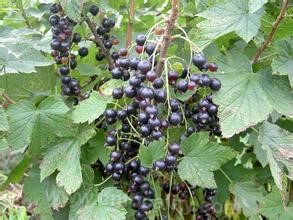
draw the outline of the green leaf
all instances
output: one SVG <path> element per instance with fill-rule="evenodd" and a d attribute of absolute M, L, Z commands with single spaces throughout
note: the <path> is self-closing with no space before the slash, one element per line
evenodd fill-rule
<path fill-rule="evenodd" d="M 290 39 L 278 42 L 276 46 L 276 51 L 278 54 L 278 56 L 277 57 L 273 59 L 272 64 L 273 74 L 282 75 L 288 75 L 291 87 L 293 87 L 293 70 L 292 72 L 293 66 L 293 38 L 290 38 Z"/>
<path fill-rule="evenodd" d="M 231 149 L 214 142 L 209 142 L 209 134 L 205 132 L 200 133 L 196 133 L 182 141 L 181 148 L 184 155 L 183 160 L 179 163 L 178 168 L 178 174 L 182 180 L 187 180 L 191 184 L 195 186 L 196 185 L 203 187 L 213 188 L 217 188 L 214 178 L 213 170 L 214 171 L 218 169 L 226 162 L 231 159 L 235 156 L 235 152 Z"/>
<path fill-rule="evenodd" d="M 82 161 L 87 164 L 91 164 L 96 162 L 99 159 L 102 163 L 105 166 L 109 161 L 109 156 L 111 151 L 112 150 L 104 146 L 105 140 L 105 136 L 103 132 L 101 131 L 99 131 L 96 136 L 89 141 L 89 144 L 82 148 Z"/>
<path fill-rule="evenodd" d="M 264 167 L 267 165 L 268 165 L 268 159 L 266 153 L 266 151 L 262 148 L 261 144 L 258 140 L 258 133 L 254 131 L 252 132 L 251 132 L 249 136 L 249 140 L 248 140 L 250 144 L 254 146 L 253 150 L 256 156 L 256 157 L 261 164 L 263 168 Z"/>
<path fill-rule="evenodd" d="M 274 187 L 272 192 L 266 196 L 260 205 L 260 213 L 264 216 L 270 219 L 274 219 L 289 220 L 293 219 L 293 203 L 289 203 L 288 205 L 284 207 L 283 205 L 282 198 L 280 194 L 276 188 Z"/>
<path fill-rule="evenodd" d="M 273 176 L 277 186 L 281 190 L 285 190 L 284 183 L 285 174 L 283 170 L 285 168 L 289 173 L 289 178 L 293 179 L 293 163 L 292 159 L 293 155 L 293 134 L 283 129 L 276 125 L 272 124 L 268 122 L 264 122 L 262 126 L 260 127 L 260 131 L 258 139 L 267 155 L 268 160 L 271 170 Z"/>
<path fill-rule="evenodd" d="M 49 220 L 53 220 L 52 213 L 48 199 L 47 199 L 45 191 L 46 189 L 45 185 L 40 183 L 40 173 L 39 169 L 35 166 L 30 170 L 29 175 L 24 181 L 24 187 L 23 189 L 25 197 L 28 201 L 36 205 L 36 208 L 34 209 L 34 213 L 41 215 L 41 219 Z"/>
<path fill-rule="evenodd" d="M 237 52 L 233 52 L 219 61 L 220 70 L 218 71 L 225 74 L 217 74 L 217 77 L 222 81 L 222 87 L 220 91 L 214 94 L 214 102 L 219 105 L 219 114 L 221 129 L 224 137 L 230 137 L 266 119 L 273 110 L 288 116 L 293 116 L 293 92 L 292 94 L 287 78 L 280 76 L 272 76 L 268 69 L 264 69 L 257 73 L 253 73 L 251 65 L 247 57 Z M 242 60 L 242 65 L 236 69 L 236 67 L 232 60 Z M 221 66 L 224 62 L 226 65 Z"/>
<path fill-rule="evenodd" d="M 126 194 L 114 187 L 107 187 L 100 192 L 98 196 L 97 201 L 89 205 L 86 205 L 79 209 L 78 214 L 79 219 L 84 219 L 93 220 L 97 219 L 112 220 L 119 219 L 124 220 L 127 213 L 126 209 L 124 208 L 123 204 L 130 200 L 129 199 L 129 198 Z"/>
<path fill-rule="evenodd" d="M 260 20 L 263 13 L 263 9 L 261 8 L 255 11 L 254 8 L 251 8 L 251 3 L 248 2 L 248 0 L 227 0 L 222 3 L 219 3 L 198 14 L 198 16 L 206 19 L 198 24 L 200 31 L 199 35 L 204 44 L 209 43 L 213 40 L 231 32 L 236 32 L 244 41 L 249 42 L 257 34 L 260 26 Z"/>
<path fill-rule="evenodd" d="M 88 123 L 91 123 L 101 115 L 103 114 L 106 108 L 109 101 L 110 101 L 109 98 L 102 97 L 98 92 L 94 91 L 93 91 L 88 99 L 87 99 L 83 101 L 78 105 L 76 107 L 72 114 L 72 118 L 75 124 L 76 123 L 82 123 L 88 121 Z"/>
<path fill-rule="evenodd" d="M 26 74 L 8 74 L 0 77 L 0 88 L 4 89 L 6 94 L 15 101 L 17 101 L 21 99 L 25 99 L 34 100 L 38 98 L 51 95 L 56 83 L 57 78 L 57 74 L 54 74 L 55 70 L 52 65 L 47 67 L 36 67 L 36 73 Z"/>
<path fill-rule="evenodd" d="M 67 15 L 73 20 L 76 22 L 80 21 L 82 9 L 83 7 L 84 1 L 74 0 L 61 0 L 60 2 L 63 9 L 66 15 Z"/>
<path fill-rule="evenodd" d="M 4 183 L 0 185 L 0 191 L 5 190 L 6 187 L 11 183 L 17 183 L 21 181 L 25 172 L 27 171 L 31 164 L 32 160 L 32 158 L 26 155 L 23 158 L 16 166 L 13 170 L 11 170 L 8 177 Z"/>
<path fill-rule="evenodd" d="M 153 142 L 148 145 L 150 146 L 140 146 L 139 152 L 138 156 L 140 160 L 142 165 L 146 167 L 151 168 L 153 167 L 153 164 L 156 160 L 164 158 L 165 154 L 166 156 L 166 151 L 165 142 L 163 141 L 153 141 Z"/>
<path fill-rule="evenodd" d="M 2 75 L 8 73 L 29 73 L 36 72 L 36 71 L 35 67 L 42 66 L 48 66 L 54 63 L 48 59 L 49 58 L 44 57 L 42 53 L 39 51 L 33 48 L 30 44 L 24 43 L 18 43 L 16 44 L 9 44 L 0 46 L 0 66 L 4 66 L 4 67 L 0 73 L 0 75 Z"/>
<path fill-rule="evenodd" d="M 8 141 L 13 148 L 20 148 L 31 143 L 33 137 L 40 139 L 46 142 L 48 138 L 57 135 L 61 136 L 67 133 L 68 119 L 66 115 L 69 109 L 61 99 L 54 97 L 48 97 L 41 102 L 37 108 L 32 102 L 26 101 L 22 101 L 10 106 L 7 111 L 9 122 L 10 129 L 8 135 Z M 37 146 L 38 148 L 41 146 Z"/>
<path fill-rule="evenodd" d="M 69 198 L 63 187 L 62 188 L 57 186 L 56 183 L 55 179 L 55 175 L 53 175 L 51 176 L 46 178 L 43 182 L 45 190 L 45 194 L 50 205 L 53 209 L 57 210 L 65 206 Z"/>
<path fill-rule="evenodd" d="M 0 131 L 8 131 L 9 127 L 7 116 L 7 115 L 2 107 L 0 105 L 0 120 L 1 122 L 0 127 Z"/>
<path fill-rule="evenodd" d="M 258 1 L 253 0 L 249 0 L 249 9 L 250 13 L 253 13 L 257 11 L 262 8 L 264 4 L 268 2 L 268 0 L 256 0 Z"/>
<path fill-rule="evenodd" d="M 56 179 L 58 186 L 63 186 L 68 194 L 71 194 L 77 190 L 81 185 L 82 181 L 82 177 L 80 161 L 80 147 L 86 143 L 91 137 L 95 135 L 95 131 L 92 126 L 86 127 L 82 126 L 74 137 L 66 138 L 59 139 L 57 143 L 53 143 L 48 149 L 40 165 L 41 171 L 41 180 L 43 180 L 48 176 L 52 174 L 56 169 L 60 171 L 57 176 Z"/>
<path fill-rule="evenodd" d="M 240 182 L 232 183 L 230 186 L 230 192 L 235 195 L 234 203 L 234 207 L 239 211 L 243 210 L 244 215 L 252 219 L 258 219 L 259 211 L 259 204 L 261 200 L 264 196 L 265 191 L 263 187 L 257 187 L 255 183 L 248 181 L 250 182 Z"/>
<path fill-rule="evenodd" d="M 100 69 L 90 64 L 84 63 L 80 63 L 81 64 L 78 64 L 77 68 L 76 68 L 78 72 L 79 70 L 80 75 L 85 76 L 90 76 L 102 74 L 101 73 Z"/>

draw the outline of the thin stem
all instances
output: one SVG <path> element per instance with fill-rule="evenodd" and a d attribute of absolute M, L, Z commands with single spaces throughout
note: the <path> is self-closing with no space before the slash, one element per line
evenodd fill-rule
<path fill-rule="evenodd" d="M 172 0 L 172 6 L 171 13 L 169 17 L 166 21 L 166 27 L 165 31 L 161 45 L 160 56 L 156 70 L 157 75 L 159 76 L 162 74 L 167 54 L 168 48 L 170 45 L 172 38 L 171 33 L 175 26 L 175 23 L 177 19 L 179 10 L 179 0 Z"/>
<path fill-rule="evenodd" d="M 24 18 L 24 21 L 28 28 L 32 29 L 32 26 L 29 21 L 25 11 L 23 5 L 22 1 L 16 1 L 20 4 L 17 4 L 19 9 L 20 9 L 22 17 Z"/>
<path fill-rule="evenodd" d="M 14 104 L 16 102 L 14 100 L 9 97 L 9 96 L 4 93 L 2 93 L 3 98 L 10 104 Z"/>
<path fill-rule="evenodd" d="M 88 16 L 84 16 L 84 19 L 91 31 L 94 36 L 94 42 L 98 44 L 102 52 L 105 56 L 108 63 L 110 69 L 113 69 L 114 67 L 114 63 L 111 57 L 109 52 L 105 47 L 102 40 L 101 39 L 96 32 L 96 25 L 90 21 L 89 17 Z"/>
<path fill-rule="evenodd" d="M 256 64 L 259 60 L 260 57 L 264 51 L 270 44 L 271 43 L 276 32 L 278 27 L 283 19 L 287 10 L 288 6 L 289 0 L 284 0 L 283 3 L 283 5 L 279 14 L 276 20 L 273 24 L 272 29 L 267 39 L 259 49 L 253 59 L 252 64 Z"/>
<path fill-rule="evenodd" d="M 167 203 L 168 201 L 168 208 L 167 206 L 168 211 L 167 209 L 168 216 L 168 219 L 171 219 L 170 214 L 170 206 L 171 194 L 171 190 L 173 178 L 173 172 L 171 172 L 170 183 L 169 181 L 169 186 L 170 192 L 169 190 L 168 198 Z"/>
<path fill-rule="evenodd" d="M 231 184 L 233 182 L 231 178 L 220 168 L 221 169 L 219 169 L 222 173 L 227 179 L 227 181 L 228 179 Z"/>
<path fill-rule="evenodd" d="M 93 184 L 96 186 L 100 186 L 107 182 L 107 181 L 111 179 L 112 176 L 107 177 L 104 181 L 103 181 L 97 184 Z"/>
<path fill-rule="evenodd" d="M 128 22 L 126 38 L 126 46 L 124 47 L 128 48 L 131 45 L 132 39 L 133 26 L 135 10 L 135 0 L 130 0 L 130 6 Z"/>

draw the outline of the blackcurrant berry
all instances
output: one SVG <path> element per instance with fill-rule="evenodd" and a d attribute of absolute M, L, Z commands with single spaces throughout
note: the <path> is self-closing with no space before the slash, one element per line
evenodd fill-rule
<path fill-rule="evenodd" d="M 178 145 L 179 144 L 173 143 L 169 145 L 168 148 L 169 153 L 173 155 L 177 155 L 178 154 L 180 150 L 180 146 Z"/>
<path fill-rule="evenodd" d="M 88 55 L 88 49 L 85 47 L 83 47 L 79 49 L 78 52 L 81 57 L 84 57 Z"/>
<path fill-rule="evenodd" d="M 96 16 L 99 12 L 99 7 L 95 5 L 92 5 L 89 10 L 90 13 L 94 16 Z"/>
<path fill-rule="evenodd" d="M 154 53 L 156 46 L 155 44 L 148 44 L 145 48 L 146 53 L 150 56 Z"/>
<path fill-rule="evenodd" d="M 216 78 L 212 78 L 209 87 L 210 85 L 210 88 L 214 91 L 219 91 L 221 87 L 221 82 Z"/>
<path fill-rule="evenodd" d="M 68 66 L 63 66 L 59 68 L 59 73 L 64 76 L 64 75 L 68 75 L 70 72 L 70 70 Z"/>
<path fill-rule="evenodd" d="M 114 170 L 114 167 L 112 163 L 108 163 L 105 168 L 105 170 L 108 174 L 112 174 Z"/>
<path fill-rule="evenodd" d="M 177 160 L 176 157 L 176 156 L 171 155 L 167 155 L 165 159 L 166 164 L 171 166 L 175 165 Z"/>
<path fill-rule="evenodd" d="M 158 160 L 156 161 L 155 161 L 153 166 L 155 170 L 157 170 L 164 171 L 166 168 L 166 163 L 162 160 Z"/>
<path fill-rule="evenodd" d="M 129 64 L 131 69 L 133 70 L 137 70 L 137 66 L 140 61 L 140 59 L 138 58 L 133 58 L 131 59 Z"/>
<path fill-rule="evenodd" d="M 152 84 L 155 89 L 159 89 L 163 87 L 164 83 L 163 79 L 161 78 L 156 78 L 153 82 Z"/>
<path fill-rule="evenodd" d="M 97 53 L 95 57 L 96 60 L 98 61 L 102 61 L 105 57 L 106 56 L 102 53 Z"/>
<path fill-rule="evenodd" d="M 109 19 L 105 18 L 104 18 L 101 23 L 104 28 L 110 28 L 111 26 L 111 21 Z"/>
<path fill-rule="evenodd" d="M 50 12 L 54 14 L 59 12 L 61 10 L 61 6 L 57 3 L 54 3 L 50 5 Z"/>
<path fill-rule="evenodd" d="M 124 90 L 125 96 L 129 98 L 132 98 L 136 96 L 136 89 L 132 86 L 127 86 L 129 87 L 125 87 Z"/>
<path fill-rule="evenodd" d="M 137 66 L 137 68 L 142 74 L 146 74 L 147 72 L 151 70 L 151 63 L 149 61 L 143 60 L 144 61 L 140 61 Z"/>
<path fill-rule="evenodd" d="M 122 98 L 124 93 L 122 88 L 116 88 L 114 89 L 113 89 L 112 93 L 112 97 L 115 99 L 121 99 Z"/>
<path fill-rule="evenodd" d="M 157 76 L 155 71 L 151 70 L 147 72 L 146 75 L 146 79 L 151 82 L 153 82 L 156 78 Z"/>
<path fill-rule="evenodd" d="M 60 17 L 56 14 L 52 15 L 49 17 L 49 22 L 51 26 L 59 25 L 58 24 L 60 20 Z"/>
<path fill-rule="evenodd" d="M 166 101 L 167 95 L 166 91 L 163 89 L 156 89 L 155 92 L 155 100 L 158 102 L 164 103 Z"/>
<path fill-rule="evenodd" d="M 208 65 L 208 70 L 212 72 L 216 72 L 218 69 L 218 68 L 217 64 L 213 63 L 208 63 L 207 67 Z"/>
<path fill-rule="evenodd" d="M 71 77 L 69 76 L 63 76 L 62 79 L 62 83 L 68 85 L 70 83 L 71 79 Z"/>
<path fill-rule="evenodd" d="M 201 70 L 206 63 L 207 61 L 206 59 L 202 54 L 198 53 L 199 54 L 195 54 L 192 59 L 193 64 Z"/>
<path fill-rule="evenodd" d="M 108 135 L 106 138 L 106 143 L 108 146 L 112 146 L 116 144 L 116 138 L 112 135 Z"/>
<path fill-rule="evenodd" d="M 111 74 L 112 74 L 112 78 L 115 79 L 121 79 L 123 74 L 122 70 L 121 69 L 116 67 L 117 68 L 112 69 Z"/>
<path fill-rule="evenodd" d="M 202 86 L 209 86 L 211 82 L 211 78 L 206 74 L 202 74 L 200 77 L 200 82 L 198 83 Z"/>
<path fill-rule="evenodd" d="M 188 82 L 186 80 L 182 79 L 180 80 L 179 80 L 176 86 L 176 87 L 178 90 L 178 91 L 182 92 L 186 92 L 188 88 Z"/>
<path fill-rule="evenodd" d="M 137 45 L 142 46 L 143 46 L 146 40 L 146 36 L 144 35 L 139 35 L 136 37 L 136 41 Z"/>
<path fill-rule="evenodd" d="M 78 33 L 74 33 L 72 38 L 72 42 L 76 43 L 77 45 L 81 40 L 81 35 Z"/>
<path fill-rule="evenodd" d="M 113 172 L 112 177 L 115 181 L 120 181 L 122 177 L 122 175 L 118 173 L 114 173 Z"/>
<path fill-rule="evenodd" d="M 149 126 L 147 125 L 142 125 L 140 128 L 140 132 L 143 137 L 146 137 L 150 135 L 151 134 L 151 130 Z"/>
<path fill-rule="evenodd" d="M 140 89 L 140 93 L 139 93 L 142 99 L 153 99 L 155 95 L 154 90 L 152 88 L 148 87 L 144 87 Z"/>
<path fill-rule="evenodd" d="M 117 111 L 114 109 L 107 109 L 104 114 L 106 118 L 115 118 L 117 114 Z"/>
<path fill-rule="evenodd" d="M 123 109 L 122 110 L 118 110 L 117 113 L 117 118 L 121 120 L 122 120 L 126 119 L 127 115 L 127 111 Z"/>

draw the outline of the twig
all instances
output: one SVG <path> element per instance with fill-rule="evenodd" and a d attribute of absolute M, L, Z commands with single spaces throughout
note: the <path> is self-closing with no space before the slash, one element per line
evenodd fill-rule
<path fill-rule="evenodd" d="M 129 15 L 127 31 L 126 38 L 126 44 L 125 48 L 128 48 L 131 44 L 132 40 L 133 24 L 134 17 L 135 11 L 135 0 L 130 0 L 130 6 Z"/>
<path fill-rule="evenodd" d="M 14 104 L 16 102 L 9 97 L 9 96 L 4 93 L 2 93 L 2 97 L 10 104 Z"/>
<path fill-rule="evenodd" d="M 253 59 L 252 64 L 256 64 L 258 62 L 261 55 L 264 51 L 269 45 L 272 41 L 276 31 L 278 27 L 283 19 L 285 14 L 288 7 L 288 4 L 289 0 L 284 0 L 282 8 L 276 20 L 273 24 L 272 29 L 267 39 L 259 49 Z"/>
<path fill-rule="evenodd" d="M 24 18 L 24 21 L 28 28 L 32 29 L 32 27 L 25 12 L 22 1 L 19 1 L 17 5 L 20 6 L 18 8 L 20 9 L 22 17 Z"/>
<path fill-rule="evenodd" d="M 157 65 L 156 70 L 157 75 L 159 76 L 162 74 L 166 57 L 168 48 L 170 44 L 172 39 L 171 32 L 173 29 L 175 25 L 175 22 L 178 16 L 179 0 L 172 0 L 172 6 L 171 13 L 169 17 L 166 21 L 166 29 L 163 38 L 161 46 L 160 54 L 160 58 Z"/>
<path fill-rule="evenodd" d="M 114 67 L 114 63 L 110 55 L 108 50 L 105 47 L 102 41 L 96 32 L 96 25 L 90 21 L 89 17 L 85 16 L 84 15 L 84 19 L 87 24 L 89 27 L 91 31 L 94 36 L 94 42 L 98 44 L 103 54 L 104 54 L 107 61 L 110 69 L 113 69 Z"/>

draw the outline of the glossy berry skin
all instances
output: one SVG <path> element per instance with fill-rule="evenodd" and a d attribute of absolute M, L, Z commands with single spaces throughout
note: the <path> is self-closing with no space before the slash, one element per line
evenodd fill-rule
<path fill-rule="evenodd" d="M 143 176 L 145 176 L 149 173 L 149 169 L 147 167 L 141 166 L 138 168 L 138 173 Z"/>
<path fill-rule="evenodd" d="M 127 118 L 127 111 L 123 109 L 119 110 L 117 112 L 117 118 L 121 120 L 123 120 Z"/>
<path fill-rule="evenodd" d="M 83 47 L 79 49 L 78 52 L 81 57 L 84 57 L 88 55 L 88 49 L 85 47 Z"/>
<path fill-rule="evenodd" d="M 156 89 L 155 92 L 155 99 L 157 102 L 164 103 L 166 101 L 167 95 L 166 91 L 163 89 Z"/>
<path fill-rule="evenodd" d="M 213 63 L 208 63 L 207 67 L 208 65 L 208 70 L 212 72 L 216 72 L 218 69 L 218 68 L 217 64 Z"/>
<path fill-rule="evenodd" d="M 153 130 L 151 134 L 151 137 L 156 140 L 158 140 L 163 137 L 163 133 L 159 130 Z"/>
<path fill-rule="evenodd" d="M 135 48 L 136 53 L 141 54 L 143 51 L 143 46 L 138 46 L 138 44 Z"/>
<path fill-rule="evenodd" d="M 179 144 L 173 143 L 169 145 L 168 148 L 169 153 L 173 155 L 177 155 L 178 154 L 180 150 L 180 146 L 178 145 Z"/>
<path fill-rule="evenodd" d="M 210 117 L 208 113 L 204 111 L 199 113 L 198 112 L 197 118 L 198 122 L 204 124 L 206 124 L 210 122 Z"/>
<path fill-rule="evenodd" d="M 139 35 L 136 37 L 136 41 L 137 45 L 142 46 L 143 46 L 146 40 L 146 36 L 144 35 Z"/>
<path fill-rule="evenodd" d="M 156 78 L 153 82 L 152 84 L 155 89 L 159 89 L 163 87 L 164 83 L 163 79 L 161 78 Z"/>
<path fill-rule="evenodd" d="M 176 86 L 176 87 L 178 90 L 178 91 L 182 92 L 186 92 L 188 89 L 188 82 L 186 80 L 182 79 L 180 80 L 179 80 Z"/>
<path fill-rule="evenodd" d="M 162 160 L 159 160 L 155 161 L 153 166 L 155 170 L 164 171 L 166 168 L 166 163 Z"/>
<path fill-rule="evenodd" d="M 115 118 L 117 115 L 117 113 L 115 109 L 107 109 L 104 114 L 106 118 Z"/>
<path fill-rule="evenodd" d="M 114 136 L 110 135 L 106 137 L 106 142 L 108 146 L 112 146 L 116 144 L 116 138 Z"/>
<path fill-rule="evenodd" d="M 70 83 L 71 79 L 71 77 L 69 76 L 63 76 L 61 81 L 63 82 L 61 83 L 68 85 Z"/>
<path fill-rule="evenodd" d="M 153 82 L 157 77 L 156 72 L 152 70 L 151 70 L 147 72 L 146 75 L 146 79 L 151 82 Z"/>
<path fill-rule="evenodd" d="M 111 21 L 109 19 L 105 18 L 104 18 L 101 23 L 104 28 L 111 28 Z"/>
<path fill-rule="evenodd" d="M 137 70 L 139 70 L 142 74 L 146 74 L 147 72 L 151 70 L 151 63 L 149 61 L 143 60 L 144 61 L 140 61 L 137 66 Z"/>
<path fill-rule="evenodd" d="M 119 54 L 118 53 L 114 51 L 114 52 L 111 53 L 111 57 L 113 60 L 117 60 L 119 58 Z"/>
<path fill-rule="evenodd" d="M 150 118 L 152 118 L 157 117 L 158 113 L 158 109 L 157 107 L 153 105 L 150 105 L 146 107 L 145 111 Z"/>
<path fill-rule="evenodd" d="M 173 184 L 175 185 L 172 185 L 171 189 L 171 193 L 174 195 L 178 194 L 180 190 L 180 188 L 178 184 Z"/>
<path fill-rule="evenodd" d="M 155 95 L 155 94 L 153 89 L 148 87 L 145 87 L 140 90 L 140 94 L 141 98 L 146 99 L 153 99 Z"/>
<path fill-rule="evenodd" d="M 105 55 L 101 53 L 97 53 L 95 57 L 97 61 L 102 61 L 105 57 Z"/>
<path fill-rule="evenodd" d="M 200 77 L 200 82 L 199 82 L 201 86 L 209 86 L 211 82 L 211 78 L 206 74 L 202 74 Z"/>
<path fill-rule="evenodd" d="M 121 99 L 122 98 L 124 93 L 122 89 L 123 88 L 116 88 L 112 91 L 112 95 L 114 99 Z"/>
<path fill-rule="evenodd" d="M 218 109 L 217 106 L 213 105 L 215 104 L 210 104 L 207 109 L 208 113 L 211 115 L 216 115 Z"/>
<path fill-rule="evenodd" d="M 59 25 L 58 24 L 60 20 L 60 17 L 59 16 L 55 14 L 56 15 L 51 15 L 49 18 L 49 22 L 51 26 Z"/>
<path fill-rule="evenodd" d="M 150 135 L 151 134 L 151 130 L 149 126 L 147 125 L 142 125 L 140 128 L 140 132 L 143 137 L 146 137 Z"/>
<path fill-rule="evenodd" d="M 113 44 L 112 45 L 112 41 L 110 40 L 106 41 L 105 41 L 104 45 L 106 49 L 111 49 Z"/>
<path fill-rule="evenodd" d="M 57 3 L 54 3 L 50 5 L 50 12 L 54 14 L 59 12 L 61 10 L 61 6 Z"/>
<path fill-rule="evenodd" d="M 138 116 L 138 120 L 140 124 L 147 124 L 147 123 L 149 119 L 149 118 L 148 114 L 144 113 L 146 112 L 141 112 Z"/>
<path fill-rule="evenodd" d="M 89 10 L 90 13 L 94 16 L 96 16 L 99 12 L 99 7 L 95 5 L 92 5 Z"/>
<path fill-rule="evenodd" d="M 192 81 L 196 83 L 197 85 L 199 83 L 201 78 L 199 74 L 192 74 L 190 77 L 190 81 Z"/>
<path fill-rule="evenodd" d="M 117 68 L 112 69 L 111 74 L 112 72 L 112 78 L 115 79 L 121 79 L 123 74 L 122 70 L 121 69 L 116 67 Z"/>
<path fill-rule="evenodd" d="M 101 26 L 99 27 L 98 27 L 96 31 L 98 35 L 102 36 L 103 35 L 106 33 L 107 33 L 108 30 L 105 28 Z"/>
<path fill-rule="evenodd" d="M 212 78 L 210 82 L 210 85 L 209 85 L 212 90 L 215 91 L 219 91 L 221 87 L 221 83 L 218 79 L 214 78 Z"/>
<path fill-rule="evenodd" d="M 133 70 L 137 70 L 138 62 L 139 64 L 140 60 L 139 58 L 132 58 L 129 63 L 130 68 Z"/>
<path fill-rule="evenodd" d="M 125 69 L 128 69 L 130 64 L 130 60 L 127 58 L 121 58 L 120 61 L 120 66 Z"/>
<path fill-rule="evenodd" d="M 168 72 L 168 76 L 169 84 L 174 84 L 178 78 L 179 77 L 177 72 L 172 70 Z"/>
<path fill-rule="evenodd" d="M 176 156 L 171 155 L 167 155 L 165 159 L 166 164 L 171 166 L 175 165 L 177 160 L 176 157 Z"/>
<path fill-rule="evenodd" d="M 124 90 L 125 96 L 129 98 L 132 98 L 136 96 L 136 89 L 132 86 L 127 86 L 129 87 L 125 87 Z"/>
<path fill-rule="evenodd" d="M 118 173 L 114 173 L 113 172 L 112 177 L 115 181 L 120 181 L 122 177 L 122 175 Z"/>
<path fill-rule="evenodd" d="M 129 80 L 129 84 L 132 86 L 138 88 L 136 87 L 140 87 L 141 83 L 142 83 L 141 78 L 137 77 L 139 76 L 133 75 L 135 76 L 131 76 Z"/>
<path fill-rule="evenodd" d="M 72 42 L 76 43 L 77 45 L 81 40 L 81 35 L 78 33 L 74 33 L 73 35 Z"/>
<path fill-rule="evenodd" d="M 148 123 L 151 129 L 156 129 L 160 127 L 161 125 L 161 121 L 157 118 L 150 118 L 148 121 Z"/>
<path fill-rule="evenodd" d="M 182 122 L 183 118 L 182 120 L 182 115 L 180 113 L 175 112 L 171 113 L 171 114 L 168 119 L 170 124 L 174 126 L 180 125 L 179 124 Z"/>
<path fill-rule="evenodd" d="M 122 155 L 121 156 L 121 152 L 117 151 L 112 151 L 110 155 L 110 160 L 114 162 L 118 162 L 120 159 Z"/>
<path fill-rule="evenodd" d="M 105 168 L 105 170 L 108 174 L 112 174 L 114 170 L 114 167 L 112 163 L 108 163 Z"/>
<path fill-rule="evenodd" d="M 152 44 L 148 44 L 145 48 L 145 52 L 150 56 L 154 53 L 156 46 L 157 45 Z"/>
<path fill-rule="evenodd" d="M 70 72 L 70 70 L 68 66 L 63 66 L 59 68 L 59 73 L 62 75 L 68 75 Z"/>
<path fill-rule="evenodd" d="M 180 105 L 179 101 L 178 101 L 175 99 L 171 99 L 170 102 L 171 111 L 174 112 L 175 112 L 179 111 L 180 107 Z"/>
<path fill-rule="evenodd" d="M 207 61 L 206 59 L 202 54 L 198 53 L 199 54 L 195 54 L 192 59 L 193 64 L 198 68 L 201 70 L 206 63 Z"/>

